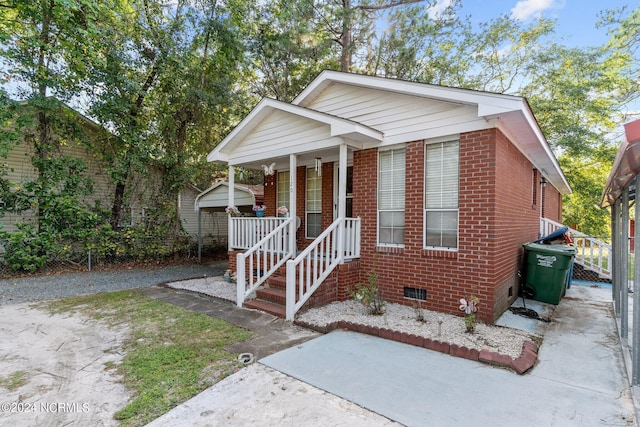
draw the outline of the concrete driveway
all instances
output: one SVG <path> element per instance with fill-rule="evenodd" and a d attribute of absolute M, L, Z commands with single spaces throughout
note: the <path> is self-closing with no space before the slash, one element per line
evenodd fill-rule
<path fill-rule="evenodd" d="M 573 286 L 556 309 L 539 353 L 539 363 L 527 375 L 519 376 L 512 372 L 404 344 L 350 332 L 337 331 L 273 354 L 217 384 L 153 422 L 151 426 L 263 425 L 390 425 L 397 422 L 405 425 L 462 426 L 476 425 L 509 426 L 636 426 L 635 404 L 627 379 L 608 290 Z"/>

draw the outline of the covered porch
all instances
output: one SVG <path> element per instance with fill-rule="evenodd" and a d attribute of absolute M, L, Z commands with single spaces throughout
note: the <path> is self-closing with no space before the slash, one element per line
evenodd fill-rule
<path fill-rule="evenodd" d="M 208 161 L 222 161 L 228 164 L 229 188 L 233 188 L 240 169 L 262 170 L 264 178 L 264 205 L 266 209 L 264 217 L 229 217 L 229 240 L 230 268 L 236 272 L 238 306 L 243 306 L 246 300 L 255 296 L 258 289 L 274 287 L 275 275 L 284 277 L 285 318 L 292 321 L 295 314 L 331 274 L 342 264 L 360 257 L 360 219 L 351 217 L 352 192 L 350 188 L 353 177 L 350 172 L 353 161 L 353 151 L 371 147 L 383 138 L 380 132 L 347 120 L 270 99 L 264 99 L 208 157 Z M 228 206 L 236 206 L 234 191 L 228 191 Z M 285 133 L 282 126 L 283 120 L 287 123 Z"/>

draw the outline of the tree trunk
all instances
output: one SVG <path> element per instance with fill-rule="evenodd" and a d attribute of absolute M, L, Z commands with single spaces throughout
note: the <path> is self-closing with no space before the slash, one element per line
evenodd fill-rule
<path fill-rule="evenodd" d="M 352 11 L 351 0 L 343 0 L 342 34 L 340 38 L 341 50 L 341 71 L 346 72 L 350 72 L 352 63 L 353 44 L 352 35 Z"/>
<path fill-rule="evenodd" d="M 119 226 L 121 218 L 122 212 L 121 212 L 124 201 L 124 197 L 126 186 L 126 182 L 129 176 L 129 171 L 127 170 L 124 175 L 116 184 L 114 194 L 114 198 L 111 215 L 110 223 L 113 230 L 116 230 Z"/>

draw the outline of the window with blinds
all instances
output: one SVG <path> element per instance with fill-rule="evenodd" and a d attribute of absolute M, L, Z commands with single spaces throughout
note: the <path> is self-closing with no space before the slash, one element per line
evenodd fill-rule
<path fill-rule="evenodd" d="M 385 246 L 404 246 L 405 220 L 405 148 L 392 150 L 379 152 L 378 179 L 378 244 Z"/>
<path fill-rule="evenodd" d="M 459 182 L 459 141 L 450 141 L 449 142 L 426 144 L 425 154 L 425 247 L 432 248 L 457 249 L 458 243 L 458 204 Z"/>
<path fill-rule="evenodd" d="M 277 177 L 277 207 L 285 205 L 289 211 L 290 209 L 290 175 L 288 171 L 283 172 L 278 172 Z"/>
<path fill-rule="evenodd" d="M 306 237 L 310 238 L 314 238 L 319 236 L 322 230 L 321 221 L 321 208 L 322 180 L 314 168 L 307 169 L 306 184 Z"/>

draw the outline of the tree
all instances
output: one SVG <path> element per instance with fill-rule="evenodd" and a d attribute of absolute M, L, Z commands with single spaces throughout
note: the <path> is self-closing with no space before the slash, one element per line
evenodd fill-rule
<path fill-rule="evenodd" d="M 202 165 L 199 160 L 214 144 L 211 138 L 201 138 L 208 134 L 226 132 L 229 127 L 229 119 L 235 116 L 225 114 L 228 105 L 238 102 L 234 96 L 235 86 L 239 78 L 239 67 L 243 54 L 243 49 L 237 36 L 233 13 L 213 2 L 204 2 L 187 14 L 181 39 L 184 44 L 172 54 L 166 66 L 168 71 L 158 76 L 158 84 L 150 100 L 153 104 L 157 132 L 152 133 L 150 138 L 162 169 L 163 185 L 162 194 L 168 210 L 173 212 L 173 227 L 175 236 L 179 233 L 181 224 L 177 202 L 179 193 L 188 185 L 194 173 L 193 164 Z"/>
<path fill-rule="evenodd" d="M 256 98 L 271 97 L 289 103 L 322 69 L 336 69 L 338 65 L 337 58 L 338 53 L 330 33 L 325 30 L 323 22 L 319 18 L 317 10 L 321 5 L 312 0 L 295 1 L 289 0 L 279 0 L 259 6 L 248 15 L 246 24 L 243 28 L 245 43 L 247 47 L 247 62 L 243 71 L 248 84 Z"/>
<path fill-rule="evenodd" d="M 33 136 L 25 135 L 32 142 L 36 155 L 32 161 L 42 183 L 55 182 L 55 168 L 51 164 L 58 155 L 58 139 L 53 136 L 54 126 L 66 126 L 65 117 L 56 114 L 59 106 L 50 95 L 65 101 L 80 94 L 80 83 L 87 73 L 87 64 L 97 59 L 103 26 L 108 24 L 119 5 L 118 0 L 96 3 L 89 0 L 50 0 L 33 2 L 25 0 L 6 0 L 0 8 L 0 39 L 3 43 L 0 49 L 0 56 L 8 68 L 8 73 L 12 79 L 27 86 L 29 91 L 20 94 L 33 109 L 27 109 L 29 115 L 34 113 L 37 119 L 37 128 Z M 45 202 L 42 198 L 35 203 L 40 226 L 43 218 L 42 208 Z"/>

